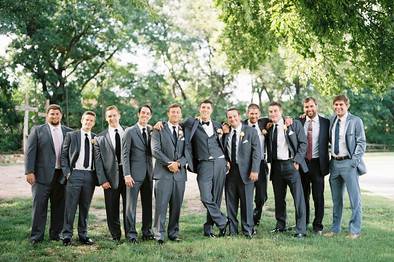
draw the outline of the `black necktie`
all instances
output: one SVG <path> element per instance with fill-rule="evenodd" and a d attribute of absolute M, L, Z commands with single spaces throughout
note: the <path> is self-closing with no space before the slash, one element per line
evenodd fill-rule
<path fill-rule="evenodd" d="M 147 148 L 148 146 L 148 141 L 147 137 L 146 128 L 142 128 L 142 132 L 143 130 L 142 134 L 144 141 L 144 142 Z"/>
<path fill-rule="evenodd" d="M 120 136 L 118 132 L 118 129 L 115 129 L 115 151 L 118 163 L 119 165 L 121 161 L 121 143 Z"/>
<path fill-rule="evenodd" d="M 88 135 L 89 134 L 85 133 L 84 151 L 84 160 L 83 164 L 84 168 L 88 168 L 89 166 L 89 165 L 90 159 L 89 161 L 90 155 L 90 142 L 88 136 Z"/>
<path fill-rule="evenodd" d="M 173 126 L 173 136 L 175 144 L 175 148 L 177 145 L 177 137 L 176 126 Z"/>
<path fill-rule="evenodd" d="M 278 126 L 276 123 L 273 128 L 272 145 L 272 159 L 275 160 L 277 159 L 277 147 L 278 133 L 277 128 L 278 130 Z"/>
<path fill-rule="evenodd" d="M 236 163 L 236 140 L 237 136 L 235 128 L 234 130 L 231 142 L 231 162 L 234 166 Z"/>
<path fill-rule="evenodd" d="M 339 153 L 339 141 L 340 125 L 340 119 L 338 119 L 338 120 L 335 127 L 335 139 L 334 148 L 334 152 L 337 156 Z"/>
<path fill-rule="evenodd" d="M 208 121 L 206 122 L 202 121 L 202 125 L 206 125 L 209 126 L 210 122 Z"/>

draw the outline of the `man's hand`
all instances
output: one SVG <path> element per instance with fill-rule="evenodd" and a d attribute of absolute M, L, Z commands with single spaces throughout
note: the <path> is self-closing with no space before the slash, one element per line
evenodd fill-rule
<path fill-rule="evenodd" d="M 293 164 L 295 169 L 298 170 L 299 170 L 299 164 L 295 162 Z"/>
<path fill-rule="evenodd" d="M 285 119 L 285 125 L 288 126 L 292 125 L 293 124 L 293 120 L 290 116 L 286 116 Z"/>
<path fill-rule="evenodd" d="M 166 167 L 168 168 L 170 172 L 175 173 L 179 171 L 179 163 L 176 161 L 172 162 L 170 162 L 170 164 Z"/>
<path fill-rule="evenodd" d="M 163 127 L 163 125 L 162 121 L 158 121 L 153 127 L 153 129 L 160 131 Z"/>
<path fill-rule="evenodd" d="M 101 185 L 104 190 L 111 188 L 111 186 L 109 182 L 105 182 Z"/>
<path fill-rule="evenodd" d="M 228 134 L 230 132 L 230 128 L 228 124 L 227 123 L 223 123 L 222 126 L 223 134 Z"/>
<path fill-rule="evenodd" d="M 258 172 L 251 172 L 249 177 L 251 181 L 255 182 L 256 181 L 258 180 Z"/>
<path fill-rule="evenodd" d="M 26 176 L 26 180 L 30 185 L 34 185 L 36 181 L 36 178 L 34 173 L 28 173 Z"/>
<path fill-rule="evenodd" d="M 124 177 L 125 181 L 125 185 L 130 188 L 134 186 L 135 182 L 131 176 L 126 176 Z"/>

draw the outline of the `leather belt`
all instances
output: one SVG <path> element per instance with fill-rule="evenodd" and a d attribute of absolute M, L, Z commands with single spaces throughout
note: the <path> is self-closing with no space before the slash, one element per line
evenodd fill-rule
<path fill-rule="evenodd" d="M 332 156 L 331 158 L 335 160 L 340 161 L 350 159 L 352 159 L 348 156 L 336 157 Z"/>

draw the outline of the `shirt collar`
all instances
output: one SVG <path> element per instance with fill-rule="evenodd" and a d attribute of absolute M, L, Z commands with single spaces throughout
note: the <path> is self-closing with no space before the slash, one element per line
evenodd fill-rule
<path fill-rule="evenodd" d="M 84 136 L 86 135 L 84 134 L 88 134 L 88 137 L 92 136 L 91 135 L 91 131 L 87 132 L 85 132 L 85 131 L 81 129 L 80 132 L 81 130 L 81 135 Z"/>
<path fill-rule="evenodd" d="M 140 125 L 137 121 L 137 124 L 139 128 L 141 131 L 142 133 L 142 129 L 145 128 L 147 130 L 148 129 L 146 124 L 146 126 L 144 126 Z"/>
<path fill-rule="evenodd" d="M 348 116 L 348 112 L 347 112 L 341 117 L 336 117 L 342 121 L 340 122 L 345 122 Z"/>
<path fill-rule="evenodd" d="M 254 124 L 256 127 L 258 127 L 258 122 L 255 123 L 251 123 L 249 119 L 247 122 L 249 126 L 253 127 Z"/>
<path fill-rule="evenodd" d="M 242 123 L 240 123 L 238 127 L 234 129 L 233 127 L 233 130 L 236 130 L 237 134 L 240 134 L 242 127 Z"/>
<path fill-rule="evenodd" d="M 115 129 L 117 129 L 119 133 L 122 129 L 123 128 L 119 125 L 118 127 L 114 128 L 109 126 L 108 129 L 109 131 L 115 133 Z"/>
<path fill-rule="evenodd" d="M 311 120 L 316 123 L 317 122 L 319 118 L 318 114 L 316 114 L 315 117 L 312 118 L 312 119 L 308 116 L 306 116 L 306 121 L 309 122 Z"/>
<path fill-rule="evenodd" d="M 56 126 L 52 125 L 49 123 L 48 124 L 49 126 L 52 131 L 55 127 L 56 128 L 60 129 L 61 128 L 61 124 L 60 124 Z"/>

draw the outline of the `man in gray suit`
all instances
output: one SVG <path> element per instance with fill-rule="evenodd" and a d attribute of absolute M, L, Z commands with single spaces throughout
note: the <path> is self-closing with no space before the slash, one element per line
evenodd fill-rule
<path fill-rule="evenodd" d="M 51 216 L 49 232 L 49 236 L 50 240 L 60 240 L 60 234 L 62 229 L 64 216 L 64 191 L 65 177 L 61 169 L 60 161 L 60 157 L 63 140 L 66 133 L 73 130 L 65 126 L 61 125 L 62 113 L 60 106 L 54 104 L 50 104 L 46 111 L 46 124 L 33 127 L 27 141 L 27 146 L 25 154 L 25 168 L 26 180 L 32 187 L 33 203 L 31 236 L 30 240 L 33 245 L 43 241 L 47 217 L 48 201 L 50 199 L 51 207 Z"/>
<path fill-rule="evenodd" d="M 226 178 L 225 189 L 227 213 L 229 221 L 229 230 L 230 235 L 238 235 L 238 223 L 237 216 L 239 203 L 240 203 L 242 231 L 247 238 L 252 238 L 254 225 L 253 218 L 253 196 L 254 182 L 257 181 L 260 169 L 261 155 L 260 141 L 256 130 L 252 127 L 241 123 L 240 114 L 238 110 L 234 108 L 227 109 L 227 118 L 231 128 L 230 133 L 226 134 L 224 138 L 224 144 L 226 148 L 226 157 L 230 164 L 230 168 L 229 173 Z"/>
<path fill-rule="evenodd" d="M 308 168 L 305 161 L 306 143 L 307 143 L 303 127 L 299 120 L 294 120 L 292 125 L 286 124 L 282 115 L 282 108 L 280 103 L 272 102 L 269 106 L 269 117 L 272 122 L 268 123 L 266 129 L 268 130 L 267 137 L 267 142 L 268 162 L 271 163 L 271 178 L 273 186 L 275 202 L 275 216 L 277 221 L 275 229 L 271 231 L 275 233 L 287 231 L 286 224 L 287 217 L 286 210 L 286 198 L 287 186 L 289 186 L 294 202 L 296 214 L 296 232 L 293 236 L 300 239 L 306 237 L 306 217 L 304 195 L 299 170 L 300 167 L 304 172 L 308 172 Z"/>
<path fill-rule="evenodd" d="M 66 191 L 65 215 L 63 229 L 62 233 L 63 237 L 63 245 L 67 246 L 71 245 L 73 233 L 73 224 L 77 208 L 79 205 L 78 233 L 79 241 L 85 245 L 90 245 L 94 244 L 93 240 L 88 237 L 87 230 L 88 214 L 95 187 L 98 184 L 96 175 L 94 171 L 94 153 L 93 146 L 95 134 L 90 131 L 94 127 L 96 115 L 91 111 L 85 111 L 82 116 L 81 121 L 82 126 L 80 130 L 67 133 L 63 145 L 61 156 L 61 165 L 67 180 Z"/>
<path fill-rule="evenodd" d="M 329 237 L 336 236 L 341 230 L 341 226 L 343 206 L 343 201 L 344 189 L 346 185 L 349 196 L 352 213 L 349 225 L 349 239 L 356 239 L 360 237 L 361 230 L 362 214 L 361 196 L 359 182 L 359 175 L 366 174 L 366 167 L 363 160 L 366 147 L 366 140 L 363 122 L 359 117 L 353 115 L 348 111 L 350 104 L 349 99 L 344 95 L 338 95 L 333 100 L 333 108 L 335 113 L 330 122 L 331 159 L 330 168 L 330 184 L 333 203 L 333 223 L 331 227 L 331 232 L 324 234 Z"/>
<path fill-rule="evenodd" d="M 123 220 L 125 235 L 127 234 L 126 227 L 126 188 L 124 180 L 121 153 L 121 138 L 125 132 L 119 122 L 120 118 L 120 114 L 118 108 L 115 106 L 110 106 L 106 108 L 106 120 L 108 124 L 108 128 L 96 136 L 96 143 L 94 144 L 96 173 L 98 178 L 98 181 L 104 190 L 104 194 L 107 220 L 108 228 L 114 241 L 119 241 L 121 237 L 120 217 L 119 212 L 120 197 L 122 197 L 123 215 Z"/>
<path fill-rule="evenodd" d="M 182 116 L 180 105 L 174 104 L 169 106 L 167 112 L 168 118 L 168 122 L 163 122 L 163 127 L 160 131 L 154 130 L 152 134 L 151 146 L 153 157 L 156 159 L 154 171 L 155 187 L 155 217 L 154 221 L 155 237 L 159 244 L 164 244 L 165 225 L 167 209 L 169 204 L 168 238 L 172 241 L 180 241 L 179 234 L 179 220 L 185 188 L 185 183 L 187 179 L 186 170 L 187 159 L 186 154 L 185 139 L 183 131 L 179 123 Z"/>
<path fill-rule="evenodd" d="M 142 217 L 142 240 L 153 240 L 153 234 L 151 229 L 152 225 L 152 192 L 153 188 L 152 175 L 152 156 L 150 146 L 150 136 L 151 128 L 148 123 L 152 115 L 152 108 L 148 105 L 144 105 L 139 108 L 138 115 L 138 122 L 131 127 L 127 128 L 122 139 L 122 150 L 123 172 L 126 186 L 128 187 L 126 190 L 126 220 L 127 236 L 129 243 L 137 244 L 137 232 L 135 227 L 136 221 L 136 210 L 138 194 L 141 193 Z"/>

